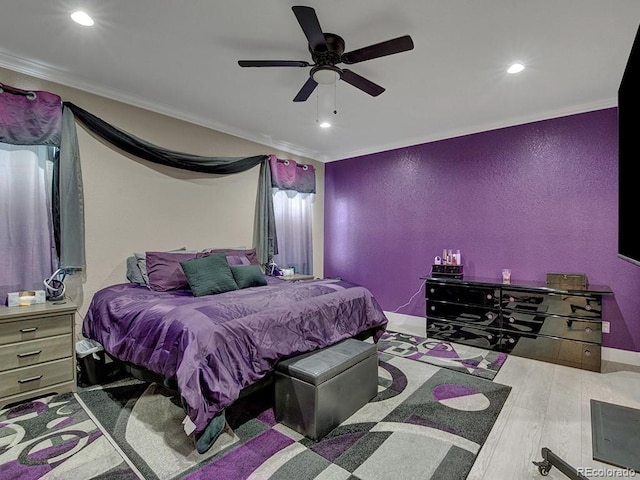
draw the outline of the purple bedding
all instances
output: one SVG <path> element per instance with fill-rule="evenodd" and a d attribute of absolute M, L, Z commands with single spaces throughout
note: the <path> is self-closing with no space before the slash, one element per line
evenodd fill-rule
<path fill-rule="evenodd" d="M 94 295 L 83 324 L 84 335 L 101 343 L 109 354 L 117 359 L 135 364 L 177 382 L 188 415 L 195 425 L 196 436 L 203 431 L 211 419 L 238 398 L 241 389 L 254 383 L 266 375 L 280 359 L 330 345 L 371 329 L 376 342 L 386 328 L 387 320 L 376 300 L 366 288 L 342 281 L 324 280 L 289 282 L 268 276 L 268 285 L 243 289 L 215 295 L 195 297 L 188 291 L 156 292 L 135 284 L 119 284 L 104 288 Z"/>

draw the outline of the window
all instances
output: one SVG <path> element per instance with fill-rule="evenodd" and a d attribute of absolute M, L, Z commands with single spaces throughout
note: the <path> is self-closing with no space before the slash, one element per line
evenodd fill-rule
<path fill-rule="evenodd" d="M 295 273 L 308 274 L 313 274 L 312 237 L 312 210 L 315 194 L 309 193 L 302 193 L 290 190 L 273 189 L 273 204 L 279 253 L 272 260 L 281 268 L 294 268 Z"/>
<path fill-rule="evenodd" d="M 0 298 L 5 299 L 8 292 L 44 289 L 43 280 L 51 275 L 57 264 L 57 257 L 54 244 L 51 211 L 51 193 L 54 148 L 45 146 L 25 146 L 0 143 L 0 253 Z"/>

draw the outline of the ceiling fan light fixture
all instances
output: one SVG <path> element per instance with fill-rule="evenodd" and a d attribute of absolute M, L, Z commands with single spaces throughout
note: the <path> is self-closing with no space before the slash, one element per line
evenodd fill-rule
<path fill-rule="evenodd" d="M 334 85 L 340 77 L 340 74 L 338 69 L 334 67 L 320 67 L 313 70 L 311 75 L 314 81 L 320 85 Z"/>
<path fill-rule="evenodd" d="M 75 11 L 71 14 L 71 18 L 77 23 L 83 26 L 92 26 L 94 25 L 94 21 L 86 12 L 79 10 Z"/>
<path fill-rule="evenodd" d="M 507 73 L 511 74 L 515 74 L 519 73 L 523 71 L 525 67 L 523 64 L 519 63 L 514 63 L 507 69 Z"/>

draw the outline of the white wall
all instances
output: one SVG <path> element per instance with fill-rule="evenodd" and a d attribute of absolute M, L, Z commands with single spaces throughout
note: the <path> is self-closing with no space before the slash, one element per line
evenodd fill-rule
<path fill-rule="evenodd" d="M 135 252 L 170 249 L 184 246 L 191 249 L 214 247 L 252 246 L 253 226 L 259 166 L 243 173 L 226 176 L 200 174 L 156 165 L 121 153 L 89 134 L 77 124 L 85 199 L 86 243 L 87 267 L 85 274 L 69 281 L 67 289 L 73 301 L 79 305 L 78 329 L 92 297 L 97 290 L 112 284 L 126 282 L 126 257 Z M 74 89 L 0 68 L 0 82 L 24 89 L 45 90 L 56 94 L 129 133 L 165 148 L 201 155 L 239 157 L 273 153 L 281 157 L 314 164 L 316 168 L 317 192 L 314 209 L 314 274 L 322 277 L 323 238 L 324 164 L 206 128 Z"/>

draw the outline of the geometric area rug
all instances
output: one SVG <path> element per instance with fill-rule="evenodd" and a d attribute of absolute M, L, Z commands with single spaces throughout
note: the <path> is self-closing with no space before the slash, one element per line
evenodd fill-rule
<path fill-rule="evenodd" d="M 242 398 L 225 410 L 230 429 L 222 434 L 207 453 L 198 454 L 182 427 L 184 414 L 177 394 L 156 383 L 146 383 L 130 377 L 109 384 L 81 389 L 78 393 L 45 397 L 0 411 L 0 478 L 23 479 L 51 478 L 80 479 L 199 479 L 243 480 L 247 479 L 298 480 L 325 479 L 347 480 L 420 479 L 464 479 L 468 474 L 512 388 L 485 379 L 394 355 L 379 353 L 379 384 L 377 396 L 319 441 L 312 441 L 275 420 L 273 408 L 273 386 L 268 386 Z"/>
<path fill-rule="evenodd" d="M 386 331 L 378 344 L 378 351 L 428 363 L 492 380 L 496 375 L 506 360 L 508 354 L 501 352 L 496 352 L 472 346 L 457 344 L 401 333 Z"/>

